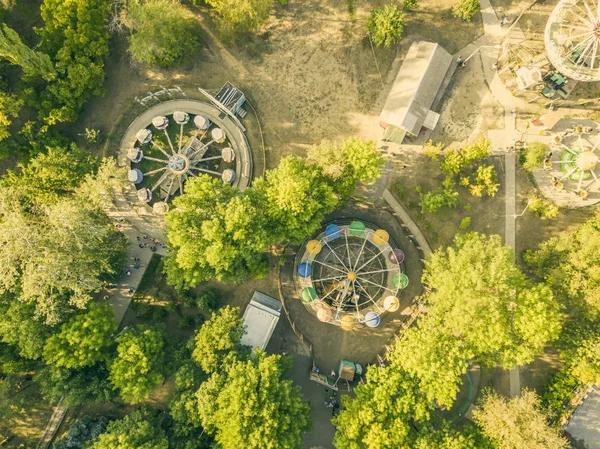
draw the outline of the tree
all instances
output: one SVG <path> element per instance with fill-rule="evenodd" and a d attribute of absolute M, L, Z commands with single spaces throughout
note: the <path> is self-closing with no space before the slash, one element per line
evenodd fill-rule
<path fill-rule="evenodd" d="M 334 446 L 339 449 L 409 449 L 415 438 L 415 430 L 413 423 L 421 424 L 429 420 L 429 410 L 433 405 L 420 393 L 418 384 L 413 377 L 397 368 L 397 366 L 385 367 L 371 366 L 366 373 L 368 383 L 360 384 L 354 389 L 355 397 L 344 395 L 342 401 L 344 407 L 333 422 L 337 430 L 334 439 Z"/>
<path fill-rule="evenodd" d="M 133 404 L 139 403 L 148 397 L 163 380 L 163 353 L 164 339 L 162 331 L 145 326 L 138 326 L 120 334 L 117 338 L 117 355 L 110 366 L 110 380 L 114 387 L 120 389 L 120 394 L 124 401 Z"/>
<path fill-rule="evenodd" d="M 113 398 L 114 394 L 113 389 L 108 379 L 109 373 L 104 363 L 99 363 L 79 369 L 70 369 L 51 365 L 47 365 L 38 371 L 34 376 L 34 380 L 38 385 L 41 392 L 47 401 L 54 402 L 61 400 L 63 404 L 67 406 L 84 404 L 85 403 L 101 403 L 109 401 Z"/>
<path fill-rule="evenodd" d="M 198 178 L 190 179 L 186 185 L 186 193 L 174 199 L 173 203 L 175 208 L 166 215 L 167 236 L 172 251 L 165 261 L 165 269 L 170 283 L 182 289 L 195 287 L 199 282 L 215 279 L 227 281 L 239 281 L 256 272 L 263 261 L 263 254 L 272 241 L 277 241 L 277 235 L 272 233 L 273 226 L 266 213 L 263 201 L 251 188 L 243 192 L 211 176 L 200 174 Z"/>
<path fill-rule="evenodd" d="M 444 181 L 441 188 L 422 193 L 419 186 L 420 201 L 421 211 L 423 213 L 434 213 L 443 208 L 454 208 L 458 206 L 459 202 L 459 193 L 454 190 L 455 184 L 449 175 Z"/>
<path fill-rule="evenodd" d="M 368 24 L 368 31 L 371 39 L 377 47 L 383 46 L 387 48 L 398 41 L 402 35 L 404 27 L 405 14 L 400 10 L 396 4 L 389 3 L 379 8 L 372 9 Z"/>
<path fill-rule="evenodd" d="M 97 440 L 100 435 L 107 431 L 108 421 L 105 417 L 101 417 L 98 419 L 92 419 L 88 416 L 84 416 L 78 420 L 71 426 L 67 435 L 59 441 L 54 443 L 52 447 L 54 449 L 81 449 L 86 444 L 90 444 Z"/>
<path fill-rule="evenodd" d="M 553 428 L 548 425 L 545 415 L 539 410 L 540 404 L 537 395 L 533 392 L 525 390 L 519 397 L 514 398 L 509 401 L 493 392 L 488 391 L 481 404 L 473 413 L 475 421 L 491 439 L 498 443 L 500 449 L 563 449 L 569 446 L 568 441 L 561 436 L 558 428 Z"/>
<path fill-rule="evenodd" d="M 441 169 L 450 174 L 458 174 L 470 164 L 474 162 L 482 159 L 489 155 L 489 150 L 491 143 L 489 139 L 485 137 L 481 137 L 471 144 L 466 146 L 459 150 L 451 149 L 444 157 L 444 159 L 441 164 Z"/>
<path fill-rule="evenodd" d="M 17 348 L 19 355 L 28 359 L 37 359 L 42 356 L 42 352 L 46 339 L 51 333 L 51 329 L 47 327 L 36 317 L 34 305 L 23 303 L 16 301 L 12 295 L 5 295 L 0 301 L 0 336 L 3 342 L 13 345 Z"/>
<path fill-rule="evenodd" d="M 282 159 L 278 167 L 268 171 L 264 182 L 259 181 L 255 183 L 255 189 L 265 193 L 267 212 L 271 219 L 281 230 L 278 234 L 292 242 L 300 242 L 313 233 L 320 225 L 326 214 L 331 213 L 338 204 L 338 199 L 329 179 L 323 173 L 321 168 L 310 164 L 295 156 L 289 156 Z"/>
<path fill-rule="evenodd" d="M 54 204 L 62 197 L 68 194 L 73 194 L 86 178 L 88 174 L 96 172 L 99 166 L 99 160 L 88 152 L 73 144 L 68 147 L 48 147 L 41 153 L 29 160 L 27 164 L 19 164 L 20 172 L 10 170 L 0 180 L 0 187 L 8 189 L 23 202 L 33 205 L 49 205 Z"/>
<path fill-rule="evenodd" d="M 205 373 L 209 373 L 225 370 L 229 364 L 238 359 L 243 357 L 245 352 L 240 341 L 245 332 L 243 322 L 239 314 L 239 309 L 226 306 L 213 314 L 210 320 L 203 324 L 195 337 L 195 347 L 192 355 L 194 359 L 200 366 Z"/>
<path fill-rule="evenodd" d="M 107 24 L 111 8 L 111 0 L 43 0 L 41 7 L 41 14 L 45 26 L 36 30 L 42 38 L 42 48 L 53 60 L 58 77 L 42 92 L 40 100 L 40 116 L 46 124 L 51 125 L 61 122 L 74 122 L 84 103 L 93 95 L 103 94 L 104 72 L 104 60 L 108 53 L 108 45 L 109 35 L 107 29 Z"/>
<path fill-rule="evenodd" d="M 21 66 L 25 77 L 30 78 L 41 77 L 47 81 L 51 81 L 56 78 L 56 73 L 49 56 L 43 53 L 32 50 L 22 42 L 17 32 L 10 28 L 6 24 L 2 24 L 0 28 L 0 58 L 6 59 L 12 64 Z"/>
<path fill-rule="evenodd" d="M 464 426 L 461 432 L 451 427 L 448 421 L 444 421 L 432 428 L 428 425 L 423 430 L 416 440 L 413 449 L 496 449 L 496 446 L 474 426 Z"/>
<path fill-rule="evenodd" d="M 90 446 L 90 449 L 169 449 L 168 440 L 157 419 L 153 417 L 149 411 L 145 409 L 139 409 L 132 412 L 121 420 L 111 421 L 108 426 L 106 432 L 100 435 L 96 442 Z"/>
<path fill-rule="evenodd" d="M 113 223 L 102 210 L 97 209 L 84 198 L 66 198 L 49 207 L 38 210 L 38 214 L 31 214 L 6 197 L 0 208 L 0 266 L 5 274 L 0 280 L 0 292 L 18 293 L 20 301 L 36 304 L 36 313 L 45 318 L 46 324 L 56 324 L 63 320 L 70 307 L 83 308 L 91 299 L 91 293 L 99 291 L 103 284 L 102 278 L 114 274 L 122 264 L 127 248 L 125 237 L 115 229 Z"/>
<path fill-rule="evenodd" d="M 357 137 L 353 137 L 339 143 L 325 140 L 318 144 L 308 149 L 308 161 L 322 168 L 324 174 L 334 180 L 334 186 L 337 194 L 346 200 L 353 192 L 358 181 L 367 184 L 372 183 L 379 177 L 383 163 L 383 158 L 379 152 L 374 141 L 366 141 Z"/>
<path fill-rule="evenodd" d="M 455 4 L 452 9 L 452 12 L 454 16 L 468 22 L 472 19 L 475 14 L 480 11 L 481 7 L 478 0 L 458 0 L 458 3 Z"/>
<path fill-rule="evenodd" d="M 544 242 L 534 251 L 527 251 L 524 256 L 525 260 L 538 276 L 542 277 L 558 295 L 565 296 L 571 305 L 576 301 L 583 300 L 596 311 L 600 311 L 600 272 L 597 268 L 600 264 L 600 212 L 596 212 L 595 216 L 574 231 L 566 231 Z"/>
<path fill-rule="evenodd" d="M 272 0 L 206 0 L 206 2 L 214 8 L 215 13 L 220 32 L 227 39 L 234 39 L 241 34 L 244 33 L 257 31 L 267 20 L 273 5 Z"/>
<path fill-rule="evenodd" d="M 192 54 L 198 45 L 197 28 L 193 21 L 186 16 L 186 9 L 180 4 L 179 0 L 139 0 L 128 3 L 122 14 L 122 22 L 133 32 L 129 37 L 129 52 L 133 59 L 145 65 L 167 67 L 176 63 L 186 56 Z"/>
<path fill-rule="evenodd" d="M 583 384 L 596 384 L 600 382 L 600 336 L 597 336 L 586 341 L 577 349 L 576 353 L 571 362 L 573 375 L 579 379 Z"/>
<path fill-rule="evenodd" d="M 438 250 L 427 259 L 422 281 L 433 291 L 425 298 L 430 305 L 427 317 L 444 327 L 444 332 L 460 338 L 482 364 L 500 364 L 507 368 L 528 363 L 543 349 L 544 345 L 558 336 L 561 324 L 558 306 L 549 288 L 542 284 L 533 285 L 527 280 L 515 263 L 512 249 L 502 244 L 499 236 L 486 236 L 475 233 L 455 236 L 454 246 Z"/>
<path fill-rule="evenodd" d="M 44 358 L 49 363 L 68 368 L 80 368 L 94 364 L 106 358 L 108 349 L 112 342 L 111 337 L 117 329 L 117 325 L 112 307 L 106 303 L 90 303 L 87 313 L 76 316 L 61 326 L 60 332 L 49 339 L 44 347 Z"/>
<path fill-rule="evenodd" d="M 459 390 L 462 375 L 466 372 L 469 362 L 473 355 L 470 348 L 460 338 L 445 332 L 441 323 L 426 317 L 420 320 L 418 327 L 414 327 L 404 332 L 404 337 L 400 343 L 394 346 L 393 350 L 389 357 L 394 369 L 402 370 L 418 379 L 420 389 L 431 402 L 436 401 L 441 405 L 451 407 Z"/>
<path fill-rule="evenodd" d="M 469 189 L 471 194 L 478 197 L 485 195 L 492 197 L 497 193 L 500 185 L 497 181 L 497 173 L 492 165 L 487 166 L 481 166 L 476 169 L 473 182 L 470 184 Z"/>
<path fill-rule="evenodd" d="M 555 218 L 558 214 L 559 209 L 557 205 L 550 200 L 544 197 L 539 196 L 534 194 L 528 197 L 529 211 L 539 218 L 546 219 L 551 219 Z"/>
<path fill-rule="evenodd" d="M 521 158 L 522 163 L 524 168 L 528 171 L 532 171 L 538 168 L 541 168 L 541 165 L 545 157 L 548 152 L 548 145 L 538 142 L 528 143 L 523 156 Z"/>
<path fill-rule="evenodd" d="M 236 449 L 242 446 L 251 449 L 289 449 L 302 447 L 302 434 L 310 428 L 310 404 L 302 398 L 299 387 L 293 385 L 291 381 L 282 379 L 289 367 L 287 360 L 277 355 L 269 356 L 258 350 L 253 360 L 237 361 L 229 366 L 226 374 L 214 373 L 209 380 L 201 385 L 197 393 L 198 409 L 203 426 L 211 433 L 215 433 L 215 439 L 222 449 Z"/>
<path fill-rule="evenodd" d="M 0 142 L 10 136 L 9 128 L 12 123 L 12 119 L 18 117 L 20 110 L 23 105 L 23 101 L 14 95 L 0 91 Z"/>

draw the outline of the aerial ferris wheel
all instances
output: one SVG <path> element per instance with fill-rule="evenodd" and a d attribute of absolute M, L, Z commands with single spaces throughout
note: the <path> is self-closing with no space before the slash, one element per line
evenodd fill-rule
<path fill-rule="evenodd" d="M 600 2 L 585 0 L 561 0 L 554 9 L 547 23 L 545 34 L 545 45 L 548 57 L 555 68 L 568 77 L 580 81 L 600 81 Z"/>

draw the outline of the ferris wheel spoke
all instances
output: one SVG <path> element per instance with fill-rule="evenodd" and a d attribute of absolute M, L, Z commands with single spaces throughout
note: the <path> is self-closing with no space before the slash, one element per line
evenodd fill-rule
<path fill-rule="evenodd" d="M 180 130 L 178 148 L 178 153 L 181 153 L 183 137 L 184 124 L 182 123 L 180 126 Z"/>
<path fill-rule="evenodd" d="M 151 190 L 153 192 L 166 180 L 170 173 L 169 171 L 166 171 L 159 179 L 156 183 Z"/>
<path fill-rule="evenodd" d="M 570 148 L 564 144 L 561 144 L 561 145 L 565 150 L 574 155 L 577 156 L 577 153 Z"/>
<path fill-rule="evenodd" d="M 561 181 L 565 179 L 570 177 L 573 173 L 574 173 L 579 169 L 576 167 L 570 171 L 565 175 L 558 180 Z"/>
<path fill-rule="evenodd" d="M 191 159 L 197 154 L 201 151 L 208 147 L 210 145 L 216 141 L 212 140 L 207 143 L 203 145 L 199 148 L 192 152 L 188 157 Z"/>
<path fill-rule="evenodd" d="M 394 293 L 395 294 L 398 292 L 377 283 L 371 281 L 365 278 L 359 277 L 357 277 L 357 283 L 358 281 L 358 280 L 374 285 L 380 288 L 382 288 Z"/>
<path fill-rule="evenodd" d="M 360 271 L 356 272 L 362 274 L 360 275 L 373 274 L 385 272 L 392 271 L 399 271 L 399 269 L 397 268 L 391 268 L 389 269 L 383 269 L 372 271 L 364 272 Z"/>
<path fill-rule="evenodd" d="M 143 158 L 149 160 L 162 163 L 168 164 L 169 162 L 169 160 L 166 160 L 152 157 L 148 156 L 144 156 Z"/>
<path fill-rule="evenodd" d="M 592 47 L 595 42 L 597 42 L 597 39 L 593 39 L 593 40 L 589 42 L 580 56 L 577 60 L 577 66 L 578 64 L 580 70 L 582 69 L 585 63 L 585 56 Z"/>
<path fill-rule="evenodd" d="M 170 155 L 160 146 L 153 140 L 152 141 L 153 146 L 166 156 L 168 158 L 170 158 Z"/>
<path fill-rule="evenodd" d="M 316 282 L 320 282 L 332 280 L 338 280 L 343 278 L 347 276 L 343 275 L 338 275 L 338 276 L 323 278 L 316 279 L 312 278 L 312 282 L 314 283 Z"/>
<path fill-rule="evenodd" d="M 171 148 L 172 154 L 175 155 L 175 151 L 169 135 L 166 128 L 165 127 L 164 132 L 166 137 L 170 148 Z"/>
<path fill-rule="evenodd" d="M 183 184 L 180 176 L 178 176 L 177 178 L 178 180 L 180 193 L 182 196 L 184 192 L 183 189 Z"/>
<path fill-rule="evenodd" d="M 592 33 L 592 35 L 585 39 L 581 42 L 574 45 L 568 50 L 560 56 L 561 60 L 565 59 L 569 60 L 571 56 L 572 58 L 572 53 L 577 50 L 577 48 L 587 44 L 590 40 L 595 38 L 595 37 Z"/>
<path fill-rule="evenodd" d="M 597 176 L 595 172 L 592 170 L 590 170 L 591 173 L 597 185 L 600 187 L 600 180 Z"/>
<path fill-rule="evenodd" d="M 589 27 L 594 27 L 594 24 L 590 21 L 581 16 L 576 12 L 575 11 L 573 7 L 571 10 L 570 8 L 570 13 L 572 14 L 585 24 L 591 26 Z M 580 10 L 578 11 L 584 12 L 580 9 L 582 8 L 576 8 Z"/>
<path fill-rule="evenodd" d="M 588 32 L 589 34 L 589 28 L 588 28 L 581 26 L 566 24 L 561 23 L 560 26 L 565 28 L 577 30 L 584 30 Z"/>
<path fill-rule="evenodd" d="M 359 260 L 363 253 L 367 240 L 367 239 L 365 236 L 363 239 L 363 243 L 360 250 L 357 255 L 355 263 L 353 265 L 353 269 L 355 269 L 358 264 Z"/>
<path fill-rule="evenodd" d="M 218 156 L 213 156 L 204 158 L 197 159 L 191 162 L 193 164 L 195 164 L 201 162 L 213 160 L 219 159 L 223 159 L 221 155 Z"/>
<path fill-rule="evenodd" d="M 222 174 L 222 173 L 211 170 L 206 169 L 199 167 L 190 167 L 190 169 L 197 170 L 206 173 L 212 174 L 217 176 L 221 176 Z"/>
<path fill-rule="evenodd" d="M 330 292 L 328 293 L 324 296 L 319 299 L 322 301 L 323 301 L 333 293 L 339 290 L 339 286 L 333 286 Z"/>
<path fill-rule="evenodd" d="M 585 171 L 581 170 L 579 179 L 577 187 L 577 191 L 578 193 L 581 189 Z"/>
<path fill-rule="evenodd" d="M 166 192 L 166 196 L 164 200 L 164 202 L 167 202 L 170 197 L 172 193 L 172 188 L 174 184 L 175 180 L 175 178 L 172 178 L 168 188 Z"/>
<path fill-rule="evenodd" d="M 348 261 L 349 269 L 352 270 L 352 259 L 350 253 L 349 245 L 348 244 L 348 240 L 346 232 L 344 232 L 344 235 L 347 252 L 348 257 Z"/>
<path fill-rule="evenodd" d="M 330 250 L 333 255 L 334 255 L 344 268 L 348 271 L 350 271 L 348 268 L 334 250 L 329 244 L 326 240 L 323 240 L 326 245 Z"/>
<path fill-rule="evenodd" d="M 371 302 L 375 303 L 375 302 L 372 296 L 368 293 L 367 289 L 364 288 L 361 283 L 357 280 L 356 281 L 356 282 L 359 286 L 364 292 L 371 301 Z"/>
<path fill-rule="evenodd" d="M 593 14 L 591 9 L 586 0 L 582 0 L 582 4 L 583 3 L 585 8 L 588 15 L 589 20 L 593 23 L 596 21 L 596 16 Z"/>
<path fill-rule="evenodd" d="M 142 176 L 147 176 L 155 174 L 168 169 L 169 168 L 165 166 L 142 174 L 144 175 Z"/>
<path fill-rule="evenodd" d="M 362 265 L 357 269 L 353 271 L 358 272 L 361 270 L 361 269 L 369 264 L 379 256 L 383 253 L 383 249 L 380 249 L 379 252 L 368 261 Z"/>
<path fill-rule="evenodd" d="M 598 40 L 597 38 L 594 42 L 592 57 L 590 61 L 590 69 L 593 70 L 596 59 L 598 47 Z"/>
<path fill-rule="evenodd" d="M 341 272 L 345 274 L 343 275 L 347 275 L 347 270 L 343 270 L 341 269 L 325 263 L 315 259 L 312 261 L 314 262 L 327 267 Z"/>

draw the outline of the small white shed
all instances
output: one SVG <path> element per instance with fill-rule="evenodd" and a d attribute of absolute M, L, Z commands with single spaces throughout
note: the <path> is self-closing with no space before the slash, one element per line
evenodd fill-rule
<path fill-rule="evenodd" d="M 240 343 L 251 347 L 252 354 L 256 348 L 265 350 L 269 341 L 278 322 L 282 308 L 281 302 L 269 296 L 257 291 L 255 291 L 248 306 L 247 306 L 243 315 L 243 323 L 246 327 L 246 331 Z"/>

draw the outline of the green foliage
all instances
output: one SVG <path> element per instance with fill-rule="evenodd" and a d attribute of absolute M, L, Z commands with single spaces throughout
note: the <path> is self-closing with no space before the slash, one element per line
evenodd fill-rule
<path fill-rule="evenodd" d="M 529 171 L 533 171 L 535 169 L 540 168 L 543 161 L 545 157 L 548 152 L 548 146 L 545 144 L 537 142 L 528 143 L 527 148 L 526 148 L 522 157 L 522 164 L 525 169 Z"/>
<path fill-rule="evenodd" d="M 303 399 L 299 388 L 283 378 L 286 373 L 286 361 L 277 355 L 267 356 L 261 351 L 257 351 L 253 360 L 237 361 L 229 365 L 226 374 L 214 373 L 209 380 L 201 385 L 197 393 L 198 403 L 198 412 L 203 426 L 209 433 L 213 433 L 217 442 L 222 449 L 236 449 L 242 446 L 249 449 L 294 449 L 302 446 L 302 434 L 310 429 L 310 404 Z"/>
<path fill-rule="evenodd" d="M 470 22 L 474 15 L 479 12 L 481 8 L 479 0 L 458 0 L 458 2 L 454 5 L 452 9 L 452 13 L 454 17 L 462 19 L 468 22 Z"/>
<path fill-rule="evenodd" d="M 245 355 L 244 347 L 240 345 L 240 340 L 245 331 L 238 309 L 227 306 L 218 311 L 200 328 L 195 337 L 195 347 L 192 354 L 193 358 L 200 366 L 205 373 L 211 373 L 224 370 L 232 361 Z"/>
<path fill-rule="evenodd" d="M 462 229 L 467 229 L 470 227 L 471 223 L 471 217 L 466 217 L 462 219 L 459 225 L 459 228 Z"/>
<path fill-rule="evenodd" d="M 583 342 L 583 344 L 577 349 L 576 353 L 571 361 L 573 375 L 579 379 L 583 384 L 595 384 L 600 383 L 600 337 L 596 336 L 596 338 L 591 338 Z"/>
<path fill-rule="evenodd" d="M 165 271 L 171 284 L 181 289 L 195 287 L 198 283 L 212 279 L 231 281 L 239 281 L 246 278 L 262 259 L 262 254 L 273 240 L 277 240 L 272 231 L 273 226 L 266 214 L 263 199 L 250 189 L 242 192 L 216 178 L 202 174 L 186 183 L 186 194 L 175 198 L 173 202 L 176 207 L 166 216 L 167 234 L 171 250 L 170 254 L 165 260 Z"/>
<path fill-rule="evenodd" d="M 54 449 L 81 449 L 86 444 L 90 444 L 97 440 L 99 436 L 106 431 L 108 425 L 108 421 L 104 416 L 94 420 L 87 416 L 84 416 L 73 424 L 70 428 L 66 436 L 59 441 L 54 443 L 52 447 Z"/>
<path fill-rule="evenodd" d="M 41 77 L 48 81 L 55 79 L 56 72 L 48 55 L 32 50 L 22 42 L 17 32 L 10 28 L 5 24 L 0 25 L 0 58 L 8 60 L 11 64 L 20 65 L 26 78 L 30 78 Z"/>
<path fill-rule="evenodd" d="M 600 310 L 600 273 L 597 268 L 600 264 L 600 212 L 596 212 L 593 218 L 574 231 L 563 232 L 541 244 L 536 251 L 527 251 L 524 256 L 525 260 L 538 276 L 542 277 L 558 295 L 568 297 L 571 303 L 575 300 L 581 300 L 588 304 L 596 311 Z"/>
<path fill-rule="evenodd" d="M 412 10 L 418 8 L 418 0 L 402 0 L 403 5 L 405 10 Z"/>
<path fill-rule="evenodd" d="M 379 152 L 374 141 L 366 141 L 355 136 L 338 143 L 324 140 L 318 145 L 310 147 L 307 154 L 309 162 L 313 163 L 322 169 L 324 174 L 333 179 L 336 193 L 344 199 L 349 198 L 353 192 L 357 182 L 368 184 L 374 183 L 379 176 L 384 162 L 382 156 Z"/>
<path fill-rule="evenodd" d="M 272 0 L 206 0 L 207 3 L 214 8 L 218 26 L 222 36 L 226 39 L 232 40 L 238 38 L 241 34 L 256 31 L 268 20 L 270 12 L 273 6 Z"/>
<path fill-rule="evenodd" d="M 537 195 L 533 195 L 528 198 L 529 204 L 529 210 L 535 214 L 539 218 L 546 219 L 550 219 L 555 218 L 558 214 L 558 206 L 551 201 L 545 198 L 543 198 Z"/>
<path fill-rule="evenodd" d="M 108 349 L 112 342 L 111 337 L 116 330 L 117 326 L 112 308 L 108 303 L 90 303 L 85 314 L 77 315 L 61 326 L 59 333 L 51 337 L 47 342 L 44 349 L 44 359 L 48 363 L 67 368 L 80 368 L 94 364 L 106 358 L 108 354 Z"/>
<path fill-rule="evenodd" d="M 192 317 L 188 316 L 183 316 L 185 317 L 181 317 L 178 321 L 178 328 L 181 329 L 188 329 L 193 327 L 194 323 L 194 321 Z"/>
<path fill-rule="evenodd" d="M 35 305 L 24 303 L 17 301 L 10 295 L 4 295 L 0 301 L 0 336 L 3 342 L 13 345 L 17 348 L 20 356 L 29 359 L 39 359 L 42 355 L 43 348 L 46 340 L 51 333 L 51 329 L 43 325 L 36 315 L 35 309 Z"/>
<path fill-rule="evenodd" d="M 5 92 L 0 91 L 0 142 L 10 136 L 9 128 L 12 123 L 12 119 L 18 117 L 20 110 L 23 105 L 23 101 L 16 96 Z"/>
<path fill-rule="evenodd" d="M 437 426 L 432 429 L 428 426 L 422 434 L 418 436 L 412 449 L 496 449 L 496 446 L 474 426 L 464 426 L 462 432 L 452 428 L 448 422 L 442 422 L 441 425 Z"/>
<path fill-rule="evenodd" d="M 48 125 L 75 121 L 83 105 L 91 96 L 103 94 L 104 70 L 104 60 L 108 53 L 108 39 L 107 24 L 111 4 L 110 0 L 43 0 L 41 7 L 41 14 L 45 24 L 43 28 L 37 30 L 42 39 L 42 48 L 53 60 L 58 77 L 41 93 L 40 116 Z"/>
<path fill-rule="evenodd" d="M 266 182 L 255 182 L 255 188 L 264 193 L 266 200 L 267 213 L 272 221 L 278 224 L 280 230 L 279 235 L 285 236 L 290 242 L 300 242 L 313 233 L 320 225 L 326 214 L 331 213 L 339 203 L 336 193 L 329 180 L 323 173 L 320 167 L 308 163 L 296 156 L 289 156 L 282 159 L 278 167 L 267 172 L 266 177 Z"/>
<path fill-rule="evenodd" d="M 164 342 L 163 331 L 145 326 L 138 326 L 120 334 L 117 338 L 117 356 L 110 365 L 110 380 L 114 387 L 120 389 L 120 394 L 124 401 L 133 404 L 139 403 L 148 397 L 163 380 L 163 350 Z"/>
<path fill-rule="evenodd" d="M 347 7 L 348 13 L 351 19 L 354 20 L 356 16 L 356 0 L 346 0 Z"/>
<path fill-rule="evenodd" d="M 486 236 L 474 233 L 455 236 L 454 245 L 444 250 L 440 249 L 428 257 L 422 280 L 424 284 L 433 290 L 426 299 L 429 304 L 427 320 L 437 323 L 440 332 L 460 338 L 483 365 L 500 364 L 507 368 L 531 362 L 535 355 L 543 351 L 544 345 L 557 337 L 562 324 L 557 304 L 549 288 L 542 284 L 532 285 L 525 277 L 514 261 L 514 254 L 510 248 L 502 244 L 499 236 Z"/>
<path fill-rule="evenodd" d="M 489 150 L 491 143 L 486 137 L 480 137 L 477 141 L 459 150 L 450 150 L 445 156 L 441 166 L 442 170 L 450 174 L 456 175 L 466 168 L 469 164 L 482 159 L 489 155 Z"/>
<path fill-rule="evenodd" d="M 483 429 L 484 433 L 497 443 L 502 448 L 525 449 L 561 449 L 569 447 L 568 441 L 560 435 L 560 429 L 550 427 L 547 422 L 547 417 L 540 409 L 539 399 L 535 393 L 525 390 L 521 395 L 508 401 L 492 391 L 488 391 L 479 407 L 473 411 L 474 421 Z"/>
<path fill-rule="evenodd" d="M 129 2 L 122 14 L 122 22 L 133 32 L 128 38 L 130 46 L 129 51 L 133 59 L 147 66 L 153 66 L 168 67 L 180 61 L 194 52 L 198 44 L 197 27 L 193 20 L 186 16 L 186 9 L 180 4 L 179 0 L 138 0 L 140 1 Z"/>
<path fill-rule="evenodd" d="M 579 379 L 573 375 L 570 369 L 563 369 L 551 377 L 545 386 L 542 394 L 541 403 L 550 420 L 557 421 L 563 414 L 568 413 L 573 409 L 569 405 L 575 393 L 582 385 Z"/>
<path fill-rule="evenodd" d="M 433 405 L 420 393 L 418 384 L 413 377 L 400 370 L 395 364 L 384 368 L 376 366 L 371 366 L 366 373 L 368 382 L 359 384 L 354 388 L 355 398 L 348 395 L 341 396 L 344 407 L 333 422 L 337 430 L 334 439 L 334 446 L 339 449 L 383 448 L 387 449 L 398 448 L 408 448 L 414 437 L 414 431 L 413 423 L 421 424 L 429 419 L 429 410 Z"/>
<path fill-rule="evenodd" d="M 216 309 L 220 301 L 221 297 L 221 293 L 219 289 L 215 288 L 207 288 L 199 293 L 195 301 L 195 305 L 201 310 L 210 312 Z"/>
<path fill-rule="evenodd" d="M 109 373 L 103 362 L 80 369 L 74 370 L 52 365 L 47 365 L 36 373 L 34 380 L 47 401 L 52 402 L 58 402 L 62 397 L 62 403 L 67 406 L 84 404 L 85 403 L 101 403 L 109 401 L 113 398 L 114 394 L 108 378 Z"/>
<path fill-rule="evenodd" d="M 459 202 L 459 194 L 454 189 L 455 185 L 451 178 L 452 177 L 447 177 L 444 181 L 441 188 L 424 193 L 420 192 L 420 196 L 421 200 L 419 204 L 421 208 L 422 213 L 434 213 L 443 208 L 454 208 L 458 206 Z"/>
<path fill-rule="evenodd" d="M 444 147 L 445 146 L 441 143 L 434 144 L 432 140 L 428 140 L 423 147 L 423 153 L 433 161 L 437 161 L 439 156 L 441 155 Z"/>
<path fill-rule="evenodd" d="M 95 443 L 89 447 L 91 449 L 168 449 L 169 447 L 167 436 L 157 420 L 148 410 L 143 409 L 134 411 L 121 420 L 111 421 L 105 433 L 101 434 Z"/>
<path fill-rule="evenodd" d="M 470 193 L 475 196 L 480 197 L 484 195 L 492 197 L 497 193 L 500 185 L 497 181 L 497 173 L 492 165 L 486 166 L 479 166 L 475 172 L 474 180 L 469 186 Z"/>
<path fill-rule="evenodd" d="M 400 40 L 404 29 L 405 14 L 400 10 L 396 4 L 389 3 L 379 8 L 372 9 L 368 24 L 368 31 L 373 42 L 378 47 L 383 46 L 387 48 Z"/>

